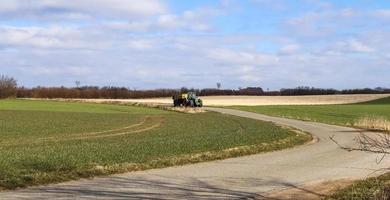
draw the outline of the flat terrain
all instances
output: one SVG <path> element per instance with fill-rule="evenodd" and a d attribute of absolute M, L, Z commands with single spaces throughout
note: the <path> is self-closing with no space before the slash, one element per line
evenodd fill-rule
<path fill-rule="evenodd" d="M 322 190 L 311 187 L 306 187 L 309 183 L 345 179 L 356 179 L 365 178 L 369 175 L 376 175 L 376 170 L 390 165 L 390 159 L 386 157 L 381 164 L 375 164 L 378 155 L 364 152 L 348 152 L 341 149 L 328 139 L 331 135 L 343 145 L 355 146 L 354 137 L 358 134 L 358 130 L 350 128 L 283 118 L 271 117 L 254 113 L 235 110 L 215 108 L 208 109 L 232 115 L 260 120 L 271 121 L 295 127 L 314 134 L 319 140 L 318 142 L 286 150 L 223 160 L 184 166 L 150 170 L 87 180 L 76 181 L 9 192 L 0 193 L 0 199 L 131 199 L 250 199 L 254 198 L 261 199 L 271 195 L 273 199 L 284 199 L 279 194 L 286 195 L 279 191 L 291 188 L 301 192 L 297 194 L 311 199 L 324 197 Z M 290 196 L 290 199 L 302 199 L 302 196 Z"/>
<path fill-rule="evenodd" d="M 354 126 L 366 126 L 361 121 L 365 119 L 381 119 L 382 126 L 390 127 L 390 124 L 385 125 L 390 122 L 390 97 L 388 97 L 372 101 L 362 103 L 339 105 L 291 105 L 269 106 L 240 106 L 232 107 L 237 109 L 269 115 L 302 120 L 321 122 L 331 124 Z"/>
<path fill-rule="evenodd" d="M 159 109 L 128 106 L 100 104 L 18 100 L 1 100 L 0 108 L 0 189 L 12 189 L 18 187 L 64 181 L 93 176 L 155 168 L 233 157 L 289 147 L 306 142 L 310 137 L 304 134 L 298 134 L 288 129 L 281 128 L 271 123 L 210 112 L 206 113 L 190 114 L 164 111 Z"/>
<path fill-rule="evenodd" d="M 308 105 L 331 104 L 344 104 L 362 102 L 369 101 L 385 97 L 390 96 L 390 94 L 361 94 L 357 95 L 319 95 L 297 96 L 209 96 L 201 97 L 204 102 L 204 105 L 209 106 L 223 106 L 246 105 L 250 106 L 259 105 Z M 98 102 L 109 101 L 132 102 L 149 103 L 168 104 L 172 104 L 172 98 L 153 98 L 151 99 L 124 99 L 112 100 L 98 99 L 88 100 L 86 101 Z"/>

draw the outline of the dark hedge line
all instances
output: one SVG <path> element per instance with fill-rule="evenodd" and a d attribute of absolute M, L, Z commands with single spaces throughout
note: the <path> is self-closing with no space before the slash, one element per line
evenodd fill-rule
<path fill-rule="evenodd" d="M 309 87 L 305 86 L 301 87 L 303 86 L 291 89 L 281 89 L 280 91 L 280 95 L 287 96 L 294 95 L 323 95 L 344 94 L 386 94 L 390 93 L 390 88 L 388 88 L 378 87 L 373 89 L 369 88 L 357 89 L 348 89 L 344 90 L 328 89 Z"/>
<path fill-rule="evenodd" d="M 133 90 L 123 87 L 107 87 L 85 86 L 83 87 L 76 87 L 72 88 L 62 87 L 39 87 L 31 88 L 19 87 L 16 91 L 16 97 L 21 98 L 99 98 L 116 99 L 139 98 L 171 97 L 181 92 L 194 91 L 200 96 L 236 95 L 268 96 L 288 96 L 311 95 L 322 95 L 345 94 L 381 94 L 390 93 L 390 88 L 379 88 L 372 89 L 368 88 L 362 89 L 337 90 L 333 89 L 325 89 L 309 87 L 299 87 L 291 89 L 282 89 L 279 91 L 265 91 L 260 87 L 253 87 L 241 88 L 236 90 L 232 89 L 190 89 L 186 88 L 176 89 L 166 89 L 144 90 Z"/>
<path fill-rule="evenodd" d="M 166 89 L 144 90 L 132 90 L 127 88 L 121 87 L 103 87 L 101 88 L 93 86 L 86 86 L 82 87 L 75 88 L 59 87 L 44 87 L 28 88 L 22 87 L 18 88 L 16 96 L 19 98 L 101 98 L 116 99 L 139 98 L 170 97 L 182 92 L 195 91 L 198 95 L 202 96 L 221 95 L 263 95 L 265 94 L 261 88 L 248 88 L 236 90 L 229 90 L 207 89 L 190 89 L 186 88 L 176 89 Z"/>

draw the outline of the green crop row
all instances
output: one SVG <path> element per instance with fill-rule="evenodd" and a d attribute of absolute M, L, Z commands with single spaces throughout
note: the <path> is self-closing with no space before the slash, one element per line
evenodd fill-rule
<path fill-rule="evenodd" d="M 191 114 L 172 112 L 151 108 L 117 105 L 20 100 L 2 100 L 0 106 L 0 189 L 11 189 L 25 186 L 58 182 L 85 177 L 176 165 L 219 159 L 287 148 L 310 140 L 310 136 L 279 127 L 271 123 L 208 112 L 207 113 Z"/>

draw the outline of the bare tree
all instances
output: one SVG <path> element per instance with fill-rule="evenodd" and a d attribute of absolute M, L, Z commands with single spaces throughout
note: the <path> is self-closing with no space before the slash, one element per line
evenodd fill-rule
<path fill-rule="evenodd" d="M 359 146 L 357 147 L 350 147 L 344 146 L 338 143 L 334 138 L 335 137 L 330 137 L 331 140 L 335 143 L 341 148 L 348 151 L 362 151 L 374 153 L 377 153 L 381 155 L 380 159 L 377 160 L 377 163 L 380 163 L 386 156 L 386 155 L 390 154 L 390 134 L 386 133 L 375 133 L 371 135 L 369 135 L 363 132 L 359 132 L 361 133 L 354 139 L 358 142 Z M 389 168 L 385 170 L 390 170 L 390 168 Z"/>
<path fill-rule="evenodd" d="M 15 97 L 16 95 L 17 82 L 14 78 L 3 75 L 1 75 L 0 78 L 0 98 L 4 98 Z"/>
<path fill-rule="evenodd" d="M 340 144 L 335 140 L 333 136 L 329 138 L 341 148 L 348 151 L 362 151 L 366 152 L 377 153 L 381 156 L 376 160 L 377 164 L 381 163 L 386 156 L 390 153 L 390 133 L 379 133 L 369 134 L 361 132 L 358 137 L 357 135 L 355 139 L 359 145 L 358 147 L 350 147 L 344 146 Z M 381 199 L 385 200 L 390 199 L 390 186 L 384 182 L 380 181 L 380 178 L 376 177 L 376 186 L 375 193 L 371 193 L 370 195 L 374 195 L 369 199 Z M 386 167 L 381 169 L 373 171 L 370 175 L 379 172 L 387 173 L 390 171 L 390 167 Z M 356 193 L 355 189 L 351 187 L 352 193 Z"/>

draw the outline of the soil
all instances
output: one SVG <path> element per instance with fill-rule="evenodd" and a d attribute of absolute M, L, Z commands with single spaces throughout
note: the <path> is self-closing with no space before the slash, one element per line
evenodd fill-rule
<path fill-rule="evenodd" d="M 352 95 L 318 95 L 296 96 L 211 96 L 199 97 L 202 99 L 205 106 L 235 106 L 241 105 L 245 106 L 262 105 L 303 105 L 338 104 L 342 104 L 355 103 L 369 101 L 390 96 L 390 94 L 356 94 Z M 145 104 L 153 106 L 172 105 L 172 98 L 152 98 L 150 99 L 94 99 L 82 100 L 80 99 L 76 101 L 82 101 L 100 103 L 105 102 L 118 103 L 122 103 Z"/>

